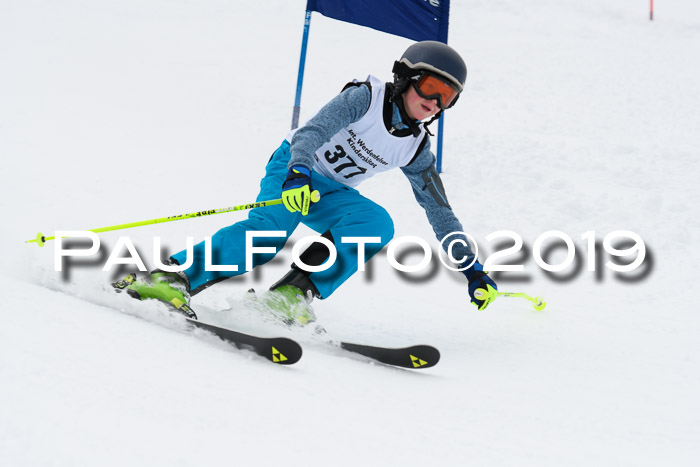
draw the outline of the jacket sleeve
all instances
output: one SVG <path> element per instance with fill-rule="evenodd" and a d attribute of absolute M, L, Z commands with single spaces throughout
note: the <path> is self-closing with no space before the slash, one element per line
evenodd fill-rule
<path fill-rule="evenodd" d="M 435 157 L 430 150 L 429 141 L 410 164 L 401 169 L 410 182 L 416 199 L 423 208 L 438 240 L 442 241 L 448 234 L 457 233 L 443 243 L 443 247 L 448 254 L 448 248 L 452 243 L 452 256 L 462 264 L 469 264 L 474 258 L 474 254 L 464 233 L 462 225 L 457 218 L 448 202 L 442 183 L 435 167 Z"/>
<path fill-rule="evenodd" d="M 362 83 L 357 85 L 348 87 L 330 101 L 315 115 L 306 123 L 296 131 L 292 138 L 291 145 L 291 158 L 288 166 L 303 165 L 310 169 L 314 166 L 314 152 L 327 142 L 339 131 L 362 118 L 368 110 L 371 99 L 371 92 L 367 84 Z"/>

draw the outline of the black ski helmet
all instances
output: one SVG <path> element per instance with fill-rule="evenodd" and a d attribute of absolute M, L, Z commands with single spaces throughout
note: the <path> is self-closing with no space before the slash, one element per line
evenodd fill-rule
<path fill-rule="evenodd" d="M 461 93 L 467 77 L 467 70 L 465 62 L 455 50 L 446 44 L 436 41 L 421 41 L 409 46 L 399 60 L 394 63 L 393 71 L 394 75 L 394 83 L 403 87 L 412 79 L 417 79 L 423 71 L 432 72 L 444 78 L 453 85 Z"/>

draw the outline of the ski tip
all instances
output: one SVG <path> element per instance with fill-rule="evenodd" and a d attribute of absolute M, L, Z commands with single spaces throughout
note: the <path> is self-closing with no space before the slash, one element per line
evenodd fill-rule
<path fill-rule="evenodd" d="M 413 369 L 421 369 L 433 367 L 439 362 L 441 356 L 438 349 L 429 345 L 420 345 L 409 348 L 409 355 Z"/>
<path fill-rule="evenodd" d="M 275 364 L 288 365 L 294 364 L 300 360 L 303 352 L 300 344 L 290 338 L 282 337 L 261 337 L 244 333 L 230 329 L 221 327 L 194 319 L 186 317 L 187 322 L 193 326 L 208 332 L 239 349 L 249 350 Z"/>
<path fill-rule="evenodd" d="M 401 348 L 388 348 L 341 342 L 340 345 L 343 349 L 363 355 L 381 363 L 394 366 L 410 369 L 423 369 L 436 366 L 440 359 L 440 353 L 437 348 L 429 345 L 418 345 Z"/>
<path fill-rule="evenodd" d="M 301 359 L 303 352 L 302 347 L 296 342 L 287 338 L 276 338 L 270 347 L 267 352 L 262 355 L 272 362 L 281 365 L 290 365 L 296 363 Z"/>

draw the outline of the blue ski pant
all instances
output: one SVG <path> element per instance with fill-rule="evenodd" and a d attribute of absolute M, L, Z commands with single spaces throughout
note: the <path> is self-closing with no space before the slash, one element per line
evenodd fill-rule
<path fill-rule="evenodd" d="M 238 271 L 207 271 L 205 267 L 205 243 L 201 242 L 193 247 L 193 264 L 184 271 L 190 281 L 190 289 L 193 294 L 217 282 L 246 272 L 246 231 L 285 231 L 285 237 L 256 237 L 254 247 L 272 247 L 279 253 L 300 222 L 332 239 L 337 253 L 337 259 L 329 269 L 308 274 L 310 279 L 317 289 L 322 298 L 327 298 L 358 269 L 358 243 L 345 243 L 340 240 L 344 237 L 380 237 L 379 243 L 365 243 L 365 262 L 377 253 L 394 237 L 393 221 L 385 209 L 360 194 L 357 190 L 327 178 L 312 170 L 311 180 L 312 188 L 320 192 L 321 198 L 319 202 L 312 205 L 307 216 L 290 212 L 282 205 L 267 206 L 250 210 L 247 219 L 219 230 L 211 238 L 211 262 L 215 265 L 238 265 Z M 282 186 L 286 178 L 291 155 L 289 142 L 285 141 L 273 154 L 266 167 L 266 174 L 262 181 L 257 201 L 261 201 L 280 198 Z M 271 260 L 277 253 L 255 253 L 252 258 L 252 267 L 261 265 Z M 187 262 L 187 249 L 171 256 L 179 265 Z"/>

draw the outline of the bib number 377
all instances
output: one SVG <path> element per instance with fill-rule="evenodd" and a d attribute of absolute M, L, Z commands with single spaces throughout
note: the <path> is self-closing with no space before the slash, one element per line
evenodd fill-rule
<path fill-rule="evenodd" d="M 327 162 L 334 165 L 333 170 L 338 174 L 346 169 L 350 172 L 342 175 L 347 179 L 357 175 L 363 174 L 368 170 L 365 168 L 360 166 L 347 154 L 342 146 L 336 144 L 334 153 L 328 150 L 324 153 L 324 155 Z"/>

